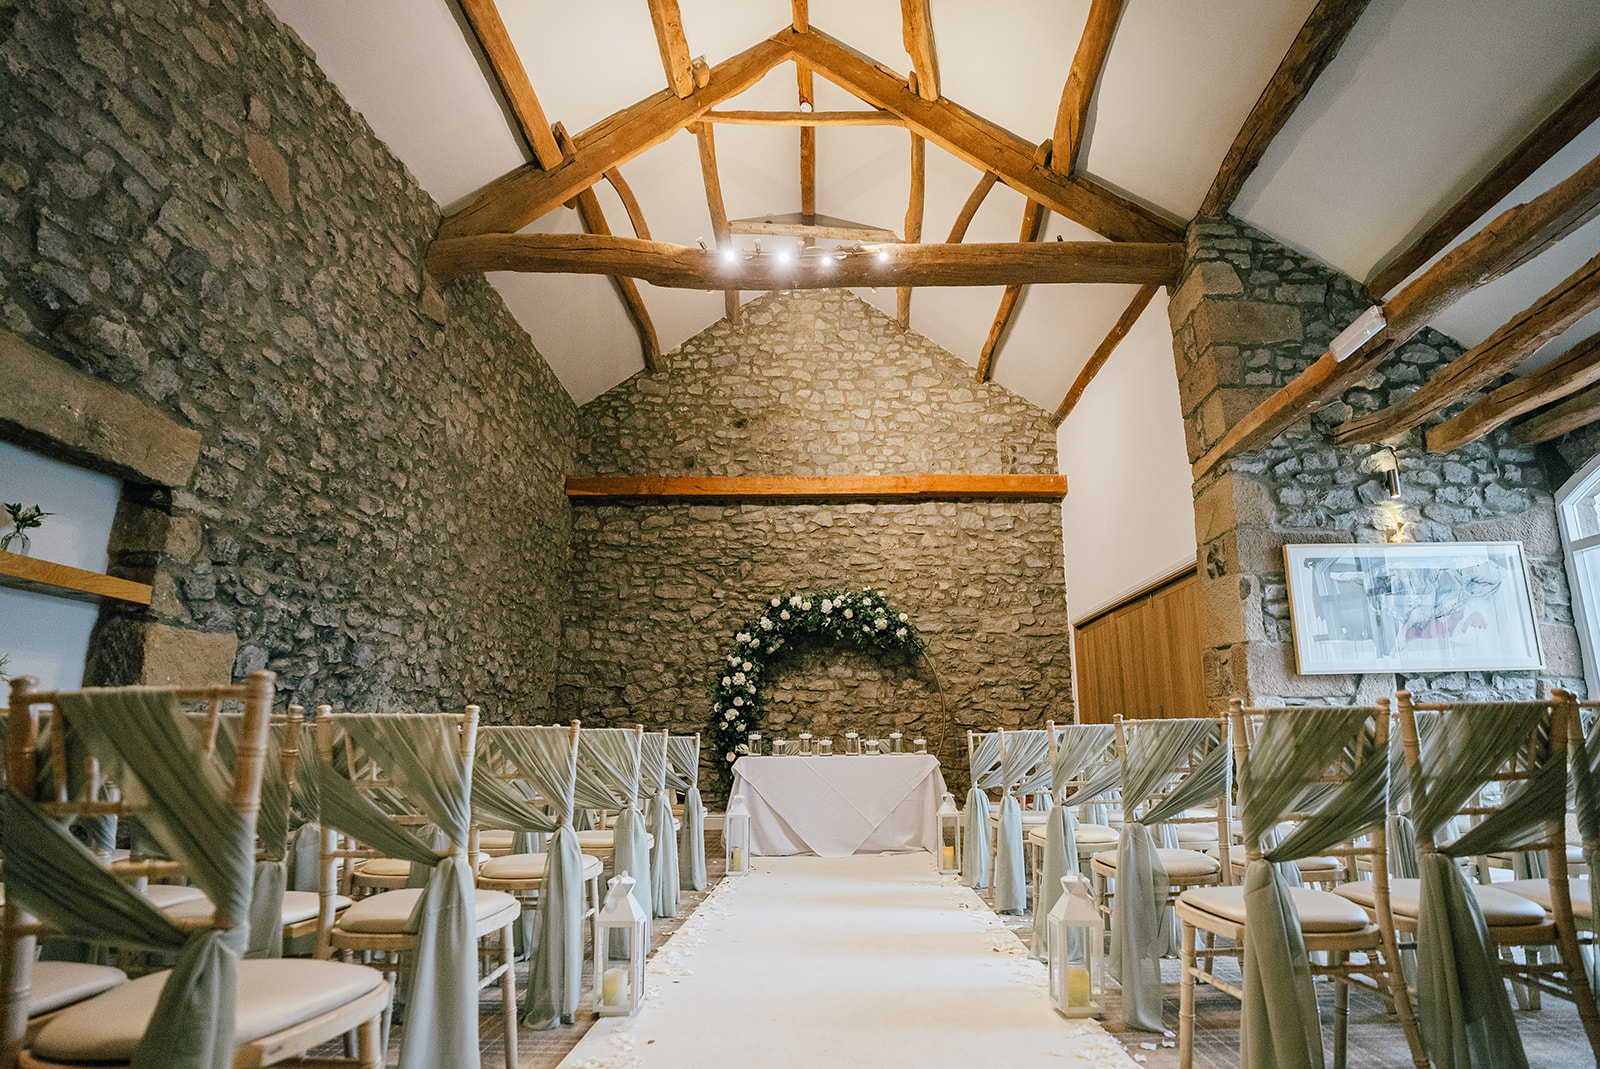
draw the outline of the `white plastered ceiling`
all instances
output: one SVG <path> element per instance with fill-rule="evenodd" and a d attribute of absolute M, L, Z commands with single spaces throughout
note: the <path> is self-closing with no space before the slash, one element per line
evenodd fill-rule
<path fill-rule="evenodd" d="M 1600 15 L 1593 0 L 1372 0 L 1344 47 L 1276 140 L 1233 208 L 1242 219 L 1358 278 L 1368 278 L 1600 66 Z M 1128 0 L 1095 100 L 1081 167 L 1097 180 L 1182 222 L 1193 215 L 1244 119 L 1313 6 L 1315 0 Z M 449 0 L 267 0 L 316 53 L 323 70 L 440 204 L 450 208 L 527 159 Z M 942 92 L 948 98 L 1036 143 L 1052 135 L 1059 97 L 1089 8 L 1088 0 L 932 0 Z M 666 86 L 644 0 L 500 0 L 499 8 L 548 117 L 574 134 Z M 491 279 L 575 400 L 585 402 L 641 370 L 639 340 L 610 281 L 596 276 L 495 275 Z M 994 368 L 995 380 L 1051 410 L 1134 294 L 1134 286 L 1033 286 L 1025 295 Z M 820 128 L 817 135 L 817 211 L 901 232 L 909 180 L 909 137 L 900 128 Z M 717 126 L 720 178 L 730 218 L 799 210 L 798 136 L 792 128 Z M 711 233 L 694 137 L 685 131 L 622 166 L 656 240 L 687 244 Z M 1600 223 L 1590 223 L 1548 254 L 1461 301 L 1437 325 L 1468 346 L 1477 342 L 1600 249 Z M 789 0 L 680 0 L 690 51 L 716 64 L 790 24 Z M 912 300 L 911 327 L 975 365 L 1002 292 L 995 289 L 920 289 Z M 810 23 L 901 72 L 909 69 L 895 0 L 811 0 Z M 664 351 L 673 348 L 723 315 L 722 295 L 640 286 Z M 924 241 L 942 241 L 979 172 L 929 145 Z M 1022 195 L 998 185 L 971 224 L 969 241 L 1015 241 L 1023 214 Z M 1527 200 L 1600 152 L 1599 127 L 1591 129 L 1515 191 L 1506 204 Z M 794 66 L 785 63 L 724 108 L 793 109 L 797 102 Z M 620 199 L 603 182 L 596 188 L 613 232 L 631 234 Z M 576 214 L 562 207 L 529 225 L 528 232 L 575 232 Z M 865 107 L 818 76 L 818 110 Z M 1592 316 L 1538 355 L 1546 361 L 1600 325 Z M 1070 220 L 1050 218 L 1045 237 L 1093 238 Z M 882 290 L 861 296 L 892 311 L 895 294 Z"/>

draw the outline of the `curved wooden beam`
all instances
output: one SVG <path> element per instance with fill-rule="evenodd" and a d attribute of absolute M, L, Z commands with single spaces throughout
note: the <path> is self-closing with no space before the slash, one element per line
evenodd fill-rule
<path fill-rule="evenodd" d="M 1092 0 L 1086 24 L 1074 57 L 1058 108 L 1053 140 L 1059 151 L 1052 157 L 1051 166 L 1060 174 L 1067 175 L 1073 172 L 1080 152 L 1089 109 L 1111 46 L 1124 4 L 1124 0 Z"/>
<path fill-rule="evenodd" d="M 1118 346 L 1131 330 L 1159 289 L 1157 285 L 1147 285 L 1136 294 L 1133 300 L 1081 370 L 1065 398 L 1052 417 L 1054 427 L 1059 427 L 1071 413 L 1092 381 Z"/>

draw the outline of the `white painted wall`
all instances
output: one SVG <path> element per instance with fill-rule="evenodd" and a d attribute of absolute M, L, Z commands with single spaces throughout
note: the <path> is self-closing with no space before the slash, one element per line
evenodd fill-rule
<path fill-rule="evenodd" d="M 0 443 L 0 502 L 36 504 L 49 514 L 40 528 L 31 530 L 29 556 L 96 572 L 107 570 L 107 546 L 120 492 L 120 480 L 50 459 L 5 443 Z M 70 689 L 80 687 L 90 633 L 99 614 L 97 605 L 0 587 L 0 652 L 9 656 L 7 675 L 35 675 L 44 689 Z M 9 517 L 0 512 L 0 535 L 10 531 Z"/>
<path fill-rule="evenodd" d="M 1195 561 L 1192 478 L 1187 458 L 1164 290 L 1154 299 L 1126 339 L 1116 349 L 1058 433 L 1059 464 L 1069 483 L 1063 506 L 1065 578 L 1071 616 L 1075 622 Z"/>

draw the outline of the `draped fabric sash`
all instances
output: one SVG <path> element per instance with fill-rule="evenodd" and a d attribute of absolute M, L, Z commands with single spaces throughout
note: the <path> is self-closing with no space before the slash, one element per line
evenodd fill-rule
<path fill-rule="evenodd" d="M 670 736 L 668 740 L 669 780 L 674 788 L 685 792 L 683 817 L 677 845 L 680 890 L 704 891 L 708 885 L 705 850 L 705 809 L 698 786 L 700 753 L 699 736 Z"/>
<path fill-rule="evenodd" d="M 1044 921 L 1061 895 L 1061 879 L 1065 874 L 1079 872 L 1076 836 L 1078 821 L 1067 804 L 1054 804 L 1045 825 L 1045 844 L 1038 897 L 1035 903 L 1031 955 L 1041 960 L 1048 958 L 1048 926 Z M 1056 729 L 1056 750 L 1050 765 L 1050 796 L 1058 803 L 1063 803 L 1070 783 L 1107 752 L 1114 742 L 1115 730 L 1113 725 L 1067 725 Z"/>
<path fill-rule="evenodd" d="M 641 775 L 637 794 L 647 809 L 647 829 L 652 838 L 650 845 L 649 895 L 654 916 L 661 919 L 676 916 L 679 894 L 678 850 L 671 810 L 671 801 L 666 789 L 670 769 L 669 735 L 662 733 L 648 733 L 641 740 Z"/>

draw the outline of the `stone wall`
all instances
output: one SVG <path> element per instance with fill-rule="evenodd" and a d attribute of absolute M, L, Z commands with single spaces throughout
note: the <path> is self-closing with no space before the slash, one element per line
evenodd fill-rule
<path fill-rule="evenodd" d="M 1382 445 L 1335 446 L 1328 432 L 1339 423 L 1395 404 L 1463 350 L 1454 340 L 1428 329 L 1348 391 L 1256 453 L 1242 456 L 1196 484 L 1196 525 L 1201 567 L 1201 627 L 1208 697 L 1218 709 L 1233 695 L 1260 702 L 1369 700 L 1403 687 L 1429 699 L 1531 697 L 1555 685 L 1582 691 L 1581 666 L 1549 484 L 1536 452 L 1499 431 L 1450 453 L 1428 453 L 1421 428 L 1389 441 L 1398 457 L 1402 499 L 1391 503 L 1382 472 Z M 1308 676 L 1296 674 L 1281 546 L 1285 543 L 1402 541 L 1522 541 L 1528 561 L 1547 668 L 1543 672 L 1443 673 L 1424 675 Z M 1236 421 L 1326 351 L 1329 341 L 1370 303 L 1358 283 L 1230 218 L 1196 221 L 1187 234 L 1187 259 L 1169 307 L 1191 461 L 1196 459 Z M 1442 412 L 1440 419 L 1455 415 L 1471 398 Z"/>
<path fill-rule="evenodd" d="M 707 725 L 712 666 L 773 595 L 833 586 L 878 586 L 923 629 L 931 656 L 915 664 L 838 649 L 797 650 L 775 678 L 768 736 L 804 731 L 922 734 L 942 750 L 947 776 L 964 783 L 966 727 L 1031 726 L 1071 717 L 1069 634 L 1062 576 L 1060 510 L 1055 503 L 935 502 L 810 505 L 603 505 L 575 509 L 571 606 L 566 618 L 556 699 L 563 714 L 696 732 Z M 971 367 L 845 291 L 766 296 L 747 305 L 740 329 L 723 320 L 667 356 L 659 374 L 641 374 L 581 408 L 578 465 L 584 474 L 828 475 L 921 472 L 1052 473 L 1055 435 L 1047 414 L 996 385 L 974 383 Z"/>
<path fill-rule="evenodd" d="M 297 701 L 425 709 L 482 701 L 495 717 L 546 704 L 552 684 L 571 518 L 561 484 L 571 465 L 576 409 L 495 293 L 481 279 L 424 289 L 421 266 L 439 209 L 318 70 L 312 53 L 257 0 L 0 1 L 0 323 L 21 340 L 200 433 L 194 473 L 168 486 L 158 480 L 130 483 L 112 542 L 114 567 L 154 581 L 151 610 L 102 620 L 91 655 L 91 678 L 114 682 L 140 677 L 143 658 L 182 659 L 185 639 L 238 676 L 268 666 Z"/>

